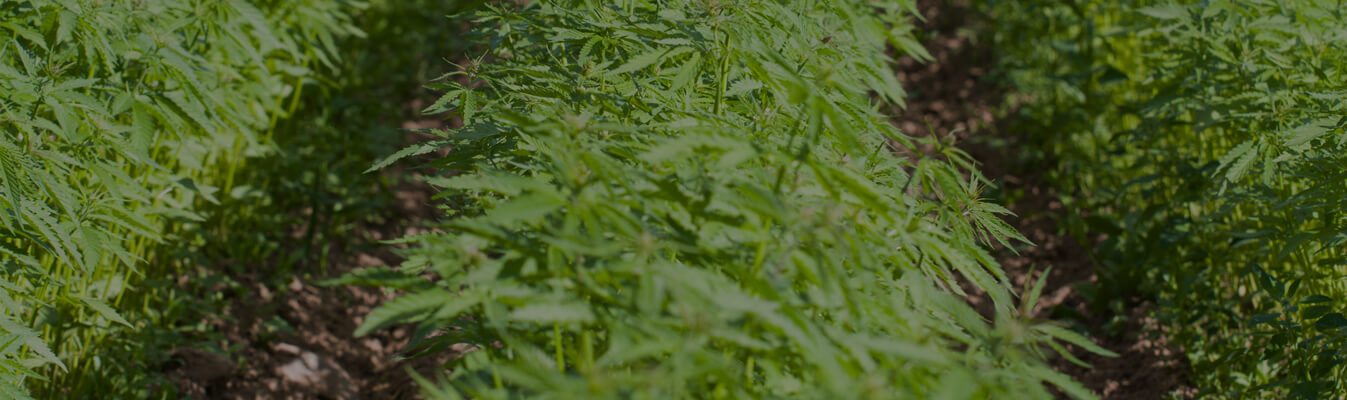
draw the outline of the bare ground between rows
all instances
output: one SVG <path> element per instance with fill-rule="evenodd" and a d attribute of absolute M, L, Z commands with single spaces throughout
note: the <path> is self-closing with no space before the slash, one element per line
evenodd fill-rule
<path fill-rule="evenodd" d="M 231 274 L 230 279 L 245 287 L 247 295 L 230 298 L 226 309 L 208 323 L 227 340 L 226 347 L 212 352 L 189 347 L 174 349 L 175 362 L 164 372 L 183 395 L 193 399 L 259 400 L 264 399 L 319 399 L 342 400 L 365 399 L 420 399 L 418 387 L 411 378 L 412 372 L 434 379 L 444 363 L 459 355 L 459 346 L 432 357 L 407 360 L 398 359 L 412 337 L 412 326 L 397 326 L 357 338 L 353 333 L 370 311 L 396 294 L 377 288 L 350 286 L 324 286 L 321 282 L 361 268 L 399 265 L 403 260 L 391 246 L 379 242 L 425 232 L 427 223 L 439 215 L 431 200 L 432 189 L 415 177 L 416 172 L 398 165 L 381 171 L 397 183 L 394 188 L 395 209 L 384 224 L 357 226 L 360 237 L 346 245 L 328 249 L 326 267 L 304 279 L 294 276 L 281 287 L 263 277 L 266 265 L 256 266 L 241 274 Z M 420 117 L 418 111 L 426 105 L 423 99 L 409 100 L 403 112 L 411 118 L 401 124 L 404 129 L 443 128 L 445 121 Z M 280 319 L 291 328 L 279 334 L 267 326 Z M 425 134 L 408 133 L 407 144 L 427 139 Z M 296 226 L 293 232 L 304 232 L 308 227 Z M 293 210 L 303 215 L 313 210 Z"/>
<path fill-rule="evenodd" d="M 1120 336 L 1104 335 L 1099 328 L 1114 316 L 1093 314 L 1075 284 L 1095 281 L 1095 266 L 1090 256 L 1100 237 L 1089 238 L 1084 245 L 1057 226 L 1066 214 L 1056 189 L 1043 175 L 1056 167 L 1052 158 L 1025 161 L 1016 157 L 1018 147 L 1027 146 L 1026 133 L 1016 131 L 1004 104 L 1014 90 L 992 81 L 995 54 L 986 42 L 977 42 L 961 31 L 978 29 L 983 22 L 970 8 L 968 0 L 920 0 L 918 6 L 926 20 L 918 27 L 927 37 L 924 44 L 935 60 L 923 64 L 905 55 L 898 60 L 899 80 L 910 95 L 907 108 L 899 111 L 895 123 L 908 135 L 954 136 L 958 146 L 977 160 L 982 173 L 1001 187 L 1001 193 L 1018 193 L 1018 200 L 1006 205 L 1015 215 L 1006 219 L 1036 245 L 1019 249 L 997 248 L 997 259 L 1017 287 L 1026 288 L 1048 267 L 1052 267 L 1042 297 L 1032 312 L 1036 318 L 1048 318 L 1066 311 L 1082 317 L 1078 322 L 1090 328 L 1091 340 L 1121 356 L 1103 357 L 1069 346 L 1074 355 L 1094 367 L 1084 368 L 1059 357 L 1050 361 L 1053 368 L 1070 376 L 1104 399 L 1158 399 L 1172 393 L 1191 397 L 1192 390 L 1187 379 L 1189 367 L 1182 352 L 1150 314 L 1154 306 L 1143 301 L 1125 311 L 1126 328 Z M 970 301 L 985 314 L 990 314 L 990 300 L 975 295 Z M 1068 398 L 1058 391 L 1058 398 Z"/>

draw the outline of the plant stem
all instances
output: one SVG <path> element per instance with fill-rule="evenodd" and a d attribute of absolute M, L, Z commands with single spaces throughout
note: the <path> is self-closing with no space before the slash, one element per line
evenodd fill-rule
<path fill-rule="evenodd" d="M 557 366 L 558 372 L 565 373 L 565 364 L 564 353 L 562 345 L 561 331 L 559 323 L 554 322 L 553 327 L 554 344 Z"/>

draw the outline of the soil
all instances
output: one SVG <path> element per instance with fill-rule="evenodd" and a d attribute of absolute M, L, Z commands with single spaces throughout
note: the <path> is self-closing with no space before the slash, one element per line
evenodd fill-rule
<path fill-rule="evenodd" d="M 1036 244 L 1015 249 L 998 248 L 998 260 L 1017 287 L 1028 288 L 1048 266 L 1052 268 L 1041 298 L 1032 313 L 1035 318 L 1060 319 L 1062 315 L 1074 315 L 1078 326 L 1086 327 L 1094 342 L 1121 355 L 1117 357 L 1099 356 L 1068 345 L 1074 355 L 1094 367 L 1085 368 L 1060 357 L 1050 360 L 1053 368 L 1068 375 L 1104 399 L 1159 399 L 1171 394 L 1189 398 L 1195 394 L 1187 379 L 1189 368 L 1181 349 L 1170 341 L 1165 329 L 1150 315 L 1153 305 L 1137 299 L 1125 312 L 1126 324 L 1121 335 L 1108 335 L 1103 328 L 1114 315 L 1094 315 L 1076 284 L 1095 281 L 1095 266 L 1091 258 L 1092 248 L 1103 236 L 1088 237 L 1084 244 L 1057 226 L 1066 213 L 1056 189 L 1044 178 L 1044 172 L 1055 169 L 1054 159 L 1023 160 L 1015 151 L 1024 141 L 1024 135 L 1015 131 L 1013 119 L 999 117 L 1016 114 L 1003 104 L 1014 93 L 991 76 L 995 61 L 992 49 L 960 31 L 985 23 L 971 10 L 967 0 L 921 0 L 918 6 L 926 20 L 920 23 L 918 31 L 928 35 L 923 42 L 935 60 L 923 63 L 907 56 L 898 58 L 898 78 L 909 93 L 908 108 L 897 111 L 896 125 L 910 136 L 935 135 L 941 138 L 954 137 L 958 146 L 979 162 L 982 173 L 1000 187 L 1000 193 L 1017 193 L 1018 199 L 1005 205 L 1015 214 L 1006 220 Z M 975 296 L 969 302 L 985 313 L 990 313 L 989 300 Z M 1070 398 L 1058 391 L 1058 398 Z"/>
<path fill-rule="evenodd" d="M 458 346 L 435 357 L 404 360 L 398 357 L 412 337 L 412 326 L 394 326 L 357 339 L 353 334 L 365 315 L 395 294 L 378 288 L 346 286 L 324 286 L 319 283 L 358 269 L 375 266 L 397 266 L 403 261 L 393 247 L 378 242 L 428 231 L 424 226 L 439 214 L 430 198 L 434 189 L 414 178 L 417 172 L 396 165 L 382 171 L 391 181 L 398 182 L 392 195 L 397 201 L 392 217 L 380 225 L 357 226 L 356 231 L 364 234 L 347 245 L 332 248 L 326 258 L 327 264 L 322 273 L 312 271 L 281 285 L 260 277 L 261 273 L 231 273 L 230 279 L 245 287 L 247 295 L 230 298 L 227 307 L 210 324 L 227 342 L 229 348 L 211 352 L 189 347 L 173 349 L 174 360 L 164 371 L 182 395 L 194 399 L 324 399 L 341 400 L 364 399 L 420 399 L 411 371 L 433 380 L 443 370 L 439 367 L 467 349 Z M 419 117 L 417 110 L 424 108 L 426 99 L 417 98 L 406 101 L 404 130 L 438 128 L 455 121 Z M 427 139 L 426 135 L 407 131 L 406 144 Z M 281 321 L 290 327 L 278 333 L 274 327 Z M 251 269 L 265 272 L 266 266 Z M 295 210 L 302 214 L 312 210 Z"/>

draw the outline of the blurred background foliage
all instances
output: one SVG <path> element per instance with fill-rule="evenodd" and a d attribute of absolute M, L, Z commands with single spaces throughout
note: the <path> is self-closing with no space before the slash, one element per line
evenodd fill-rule
<path fill-rule="evenodd" d="M 1097 283 L 1086 287 L 1096 311 L 1117 313 L 1144 300 L 1157 301 L 1160 315 L 1176 333 L 1193 366 L 1192 380 L 1205 398 L 1333 398 L 1347 393 L 1343 383 L 1343 269 L 1347 235 L 1342 200 L 1347 194 L 1347 134 L 1343 136 L 1347 21 L 1343 4 L 1331 1 L 987 1 L 980 2 L 990 24 L 983 37 L 999 50 L 1004 81 L 1018 92 L 1011 100 L 1016 133 L 1027 137 L 1025 158 L 1050 166 L 1063 203 L 1071 209 L 1062 225 L 1083 241 L 1100 239 L 1093 257 L 1099 268 Z"/>

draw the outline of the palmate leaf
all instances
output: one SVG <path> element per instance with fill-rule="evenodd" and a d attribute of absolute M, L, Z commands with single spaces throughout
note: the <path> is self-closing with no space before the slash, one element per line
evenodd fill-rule
<path fill-rule="evenodd" d="M 39 232 L 44 240 L 43 244 L 50 247 L 52 254 L 68 265 L 80 266 L 82 270 L 84 265 L 76 264 L 82 262 L 74 243 L 69 236 L 69 232 L 59 225 L 59 221 L 52 210 L 41 204 L 28 199 L 23 199 L 19 205 L 20 214 L 24 216 L 27 223 Z"/>
<path fill-rule="evenodd" d="M 1310 122 L 1295 128 L 1288 132 L 1285 143 L 1286 147 L 1297 148 L 1301 148 L 1311 142 L 1311 141 L 1329 133 L 1337 124 L 1337 118 L 1325 118 Z"/>
<path fill-rule="evenodd" d="M 962 274 L 990 293 L 999 312 L 1014 311 L 1006 276 L 977 238 L 1007 233 L 994 219 L 1004 208 L 980 207 L 976 218 L 961 213 L 977 205 L 976 182 L 963 178 L 972 165 L 965 153 L 944 149 L 952 161 L 927 157 L 908 188 L 907 162 L 885 150 L 889 139 L 901 137 L 866 93 L 869 86 L 882 85 L 880 97 L 899 97 L 886 51 L 883 29 L 907 23 L 903 14 L 885 14 L 868 2 L 755 1 L 727 6 L 691 1 L 634 1 L 620 5 L 544 2 L 493 7 L 479 15 L 491 62 L 475 65 L 475 87 L 468 126 L 494 123 L 498 134 L 453 142 L 449 155 L 431 164 L 456 168 L 454 176 L 429 179 L 453 205 L 456 219 L 413 242 L 411 269 L 440 272 L 433 289 L 415 288 L 370 320 L 420 322 L 422 332 L 457 326 L 483 347 L 444 384 L 473 399 L 542 393 L 564 397 L 611 398 L 638 391 L 659 398 L 716 391 L 728 381 L 747 398 L 768 394 L 805 398 L 846 398 L 876 376 L 894 384 L 875 389 L 880 399 L 929 396 L 942 373 L 976 378 L 974 393 L 1008 397 L 1024 393 L 1047 398 L 1042 377 L 1007 368 L 981 374 L 982 368 L 1032 362 L 989 350 L 1008 338 L 959 298 L 931 281 Z M 442 295 L 466 288 L 480 296 L 467 300 Z M 1053 340 L 1051 335 L 1029 330 L 1028 341 Z M 448 84 L 449 96 L 463 97 L 461 89 Z M 897 4 L 884 10 L 909 9 L 914 4 Z M 437 303 L 451 311 L 432 314 Z M 363 324 L 361 334 L 382 323 Z"/>
<path fill-rule="evenodd" d="M 350 17 L 329 2 L 233 3 L 242 13 L 231 12 L 229 4 L 209 12 L 178 2 L 125 3 L 66 0 L 35 0 L 18 7 L 6 7 L 1 29 L 11 34 L 0 45 L 0 83 L 6 94 L 0 117 L 15 133 L 0 140 L 0 229 L 6 236 L 0 262 L 24 278 L 4 281 L 5 312 L 30 316 L 45 304 L 67 304 L 86 311 L 63 316 L 62 329 L 45 330 L 40 336 L 32 328 L 8 335 L 10 350 L 0 368 L 0 382 L 18 382 L 29 371 L 6 368 L 12 360 L 54 362 L 77 360 L 82 365 L 99 365 L 88 361 L 105 349 L 81 347 L 105 343 L 101 320 L 130 327 L 128 314 L 95 298 L 81 296 L 87 278 L 141 276 L 136 264 L 151 256 L 163 260 L 161 224 L 172 218 L 201 219 L 194 209 L 197 198 L 208 198 L 229 161 L 259 154 L 257 129 L 272 117 L 284 114 L 281 92 L 270 87 L 281 75 L 313 73 L 285 67 L 306 64 L 316 56 L 308 41 L 349 24 Z M 50 397 L 70 396 L 70 387 L 53 387 L 53 381 L 85 388 L 91 379 L 105 379 L 104 370 L 77 377 L 60 377 L 63 368 L 40 368 L 49 379 L 26 380 L 24 389 Z M 16 332 L 17 321 L 7 320 L 3 330 Z M 100 395 L 123 398 L 127 391 Z M 28 396 L 0 394 L 4 398 Z M 49 349 L 44 343 L 62 344 Z"/>
<path fill-rule="evenodd" d="M 9 399 L 20 400 L 34 400 L 25 390 L 7 381 L 0 380 L 0 394 Z"/>
<path fill-rule="evenodd" d="M 4 255 L 6 259 L 6 262 L 15 262 L 34 269 L 41 269 L 41 263 L 34 257 L 27 254 L 23 254 L 11 248 L 9 244 L 4 243 L 0 243 L 0 255 Z M 7 210 L 0 210 L 1 211 L 9 211 Z"/>
<path fill-rule="evenodd" d="M 1205 393 L 1236 393 L 1256 397 L 1283 397 L 1303 386 L 1319 387 L 1319 377 L 1342 373 L 1342 365 L 1306 374 L 1322 365 L 1312 356 L 1343 347 L 1343 338 L 1313 326 L 1335 308 L 1318 304 L 1295 310 L 1289 299 L 1310 294 L 1342 298 L 1337 267 L 1343 260 L 1341 249 L 1326 246 L 1341 229 L 1342 167 L 1342 69 L 1324 68 L 1347 59 L 1340 37 L 1344 26 L 1337 5 L 1311 1 L 1211 1 L 1196 9 L 1190 2 L 1078 2 L 1048 10 L 1000 1 L 991 13 L 1000 16 L 997 37 L 1014 38 L 997 43 L 1017 65 L 1064 66 L 1022 69 L 1013 84 L 1032 93 L 1076 93 L 1042 102 L 1020 115 L 1033 115 L 1024 132 L 1050 126 L 1054 133 L 1032 134 L 1034 143 L 1054 143 L 1043 150 L 1059 165 L 1051 173 L 1079 210 L 1090 210 L 1092 227 L 1105 226 L 1110 238 L 1095 256 L 1111 269 L 1096 282 L 1100 305 L 1142 292 L 1172 306 L 1158 309 L 1194 362 L 1192 381 Z M 1100 85 L 1098 71 L 1111 67 L 1130 79 Z M 1098 30 L 1081 35 L 1053 32 L 1046 26 L 1080 26 Z M 1316 397 L 1342 397 L 1347 385 L 1334 382 Z M 1068 109 L 1077 116 L 1063 118 L 1054 111 Z M 1103 134 L 1110 137 L 1110 143 L 1089 142 Z M 1259 345 L 1294 351 L 1261 351 Z M 1117 181 L 1143 184 L 1118 188 Z M 1209 332 L 1231 333 L 1214 339 Z"/>
<path fill-rule="evenodd" d="M 0 328 L 18 337 L 19 341 L 39 356 L 44 362 L 57 365 L 61 370 L 66 370 L 66 367 L 41 338 L 37 332 L 12 320 L 7 316 L 0 316 Z"/>
<path fill-rule="evenodd" d="M 1010 238 L 1032 246 L 1034 243 L 1003 220 L 999 215 L 1015 215 L 1011 211 L 997 204 L 987 202 L 977 199 L 971 204 L 966 212 L 973 220 L 976 226 L 985 232 L 985 237 L 989 237 L 1006 247 L 1014 250 Z"/>
<path fill-rule="evenodd" d="M 1242 143 L 1227 153 L 1220 161 L 1220 167 L 1226 171 L 1224 175 L 1225 180 L 1229 182 L 1236 182 L 1246 174 L 1253 164 L 1258 152 L 1259 146 L 1259 141 L 1252 140 Z"/>
<path fill-rule="evenodd" d="M 231 6 L 254 28 L 253 32 L 253 36 L 261 41 L 261 45 L 258 49 L 258 53 L 267 53 L 274 49 L 285 47 L 272 32 L 270 27 L 263 12 L 248 2 L 244 1 L 227 3 Z"/>

